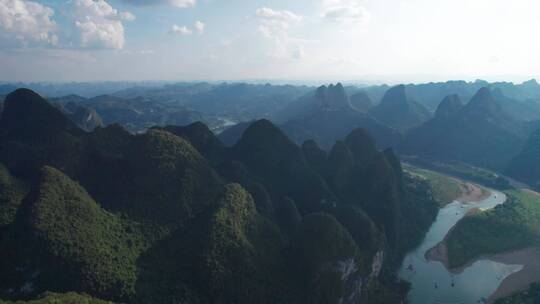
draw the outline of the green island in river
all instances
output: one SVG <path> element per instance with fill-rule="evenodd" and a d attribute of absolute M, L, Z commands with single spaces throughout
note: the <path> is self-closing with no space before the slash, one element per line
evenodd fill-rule
<path fill-rule="evenodd" d="M 429 259 L 442 261 L 450 271 L 458 273 L 479 259 L 485 258 L 507 264 L 519 264 L 524 266 L 523 270 L 512 275 L 505 279 L 497 291 L 490 297 L 489 301 L 497 304 L 508 303 L 538 303 L 536 299 L 540 293 L 540 286 L 533 284 L 540 280 L 540 265 L 535 258 L 540 250 L 540 194 L 524 189 L 515 189 L 504 192 L 508 199 L 505 203 L 487 211 L 476 210 L 461 220 L 448 234 L 445 240 L 428 252 Z M 440 255 L 441 248 L 445 248 L 446 254 Z M 521 289 L 521 292 L 514 292 Z"/>
<path fill-rule="evenodd" d="M 447 241 L 450 268 L 457 268 L 483 255 L 496 254 L 538 245 L 540 238 L 540 196 L 524 190 L 512 190 L 505 192 L 508 198 L 506 203 L 486 212 L 479 212 L 465 218 L 452 229 L 448 236 Z"/>

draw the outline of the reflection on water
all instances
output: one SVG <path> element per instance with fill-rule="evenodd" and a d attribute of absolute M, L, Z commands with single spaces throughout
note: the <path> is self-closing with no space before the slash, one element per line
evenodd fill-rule
<path fill-rule="evenodd" d="M 399 276 L 412 284 L 412 289 L 409 295 L 410 304 L 451 303 L 461 303 L 470 304 L 479 303 L 494 293 L 504 278 L 522 269 L 522 265 L 508 265 L 487 260 L 480 260 L 465 269 L 462 273 L 454 275 L 446 270 L 442 263 L 433 261 L 426 261 L 425 253 L 441 241 L 452 227 L 472 208 L 479 208 L 483 210 L 490 209 L 505 202 L 506 196 L 502 193 L 493 190 L 490 197 L 478 203 L 466 203 L 454 202 L 439 211 L 437 218 L 426 235 L 425 239 L 419 247 L 407 255 L 400 270 Z"/>

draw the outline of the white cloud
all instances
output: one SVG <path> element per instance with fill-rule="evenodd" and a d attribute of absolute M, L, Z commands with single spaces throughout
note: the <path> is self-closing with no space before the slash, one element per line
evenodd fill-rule
<path fill-rule="evenodd" d="M 50 44 L 55 45 L 59 42 L 56 34 L 57 26 L 55 22 L 51 19 L 54 14 L 52 9 L 36 2 L 19 0 L 0 0 L 0 40 L 6 45 L 13 44 L 18 46 L 22 45 L 27 46 L 34 44 Z"/>
<path fill-rule="evenodd" d="M 173 25 L 169 31 L 170 34 L 190 35 L 194 32 L 193 31 L 185 26 L 179 26 L 175 24 L 176 25 Z"/>
<path fill-rule="evenodd" d="M 200 21 L 196 21 L 195 25 L 194 26 L 194 27 L 198 34 L 203 34 L 205 30 L 205 26 L 206 27 L 204 23 Z"/>
<path fill-rule="evenodd" d="M 132 55 L 150 55 L 155 54 L 155 51 L 151 49 L 143 49 L 141 50 L 125 50 L 121 51 L 121 54 Z"/>
<path fill-rule="evenodd" d="M 80 42 L 82 47 L 90 47 L 114 49 L 121 49 L 125 46 L 124 27 L 122 21 L 131 21 L 136 18 L 131 12 L 120 12 L 114 8 L 104 0 L 73 0 L 73 7 L 72 16 L 76 27 L 79 31 L 80 35 Z"/>
<path fill-rule="evenodd" d="M 288 29 L 293 25 L 301 22 L 303 17 L 286 10 L 278 11 L 267 7 L 263 7 L 256 10 L 256 14 L 259 19 L 260 25 L 259 30 L 264 36 L 268 38 L 283 34 Z"/>
<path fill-rule="evenodd" d="M 200 21 L 196 21 L 193 27 L 193 29 L 186 27 L 188 26 L 183 26 L 173 25 L 169 31 L 169 34 L 190 35 L 194 33 L 195 32 L 201 36 L 204 32 L 206 27 L 204 23 Z"/>
<path fill-rule="evenodd" d="M 299 44 L 297 44 L 292 50 L 291 54 L 292 58 L 297 59 L 301 59 L 305 57 L 306 56 L 305 51 L 305 49 L 303 45 Z"/>
<path fill-rule="evenodd" d="M 321 16 L 325 19 L 331 21 L 335 22 L 348 23 L 363 23 L 369 21 L 371 16 L 368 10 L 362 5 L 360 0 L 323 0 L 323 8 Z"/>
<path fill-rule="evenodd" d="M 119 15 L 119 16 L 121 20 L 130 21 L 134 21 L 136 18 L 136 16 L 130 12 L 121 12 Z"/>
<path fill-rule="evenodd" d="M 298 22 L 302 20 L 302 17 L 291 12 L 286 10 L 279 11 L 266 7 L 262 7 L 264 8 L 259 8 L 256 12 L 257 16 L 263 18 L 271 20 L 278 20 L 284 22 Z"/>
<path fill-rule="evenodd" d="M 300 24 L 303 19 L 303 17 L 287 10 L 274 10 L 267 7 L 256 9 L 256 15 L 259 21 L 259 27 L 258 29 L 264 38 L 271 40 L 273 44 L 273 50 L 268 55 L 271 57 L 278 59 L 301 59 L 305 53 L 303 46 L 294 39 L 290 38 L 289 31 L 292 26 Z"/>
<path fill-rule="evenodd" d="M 144 6 L 153 5 L 169 5 L 180 8 L 186 8 L 193 7 L 197 4 L 197 0 L 124 0 L 124 2 L 135 5 L 146 5 Z"/>
<path fill-rule="evenodd" d="M 172 5 L 181 8 L 191 7 L 195 6 L 197 1 L 195 0 L 169 0 L 168 2 Z"/>

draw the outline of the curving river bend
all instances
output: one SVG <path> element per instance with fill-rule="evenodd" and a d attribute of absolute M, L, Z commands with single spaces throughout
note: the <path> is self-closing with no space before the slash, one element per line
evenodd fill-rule
<path fill-rule="evenodd" d="M 518 265 L 508 265 L 488 260 L 478 260 L 458 274 L 453 274 L 447 270 L 441 262 L 435 261 L 428 261 L 425 257 L 426 252 L 443 240 L 449 231 L 459 220 L 465 216 L 470 209 L 477 208 L 484 210 L 490 209 L 506 201 L 506 196 L 500 192 L 491 190 L 491 196 L 479 202 L 465 203 L 455 201 L 441 209 L 421 245 L 406 256 L 399 273 L 400 278 L 411 283 L 412 287 L 408 297 L 411 304 L 451 303 L 475 304 L 481 303 L 497 290 L 499 286 L 506 277 L 521 270 L 524 266 Z M 413 271 L 409 268 L 411 264 Z"/>

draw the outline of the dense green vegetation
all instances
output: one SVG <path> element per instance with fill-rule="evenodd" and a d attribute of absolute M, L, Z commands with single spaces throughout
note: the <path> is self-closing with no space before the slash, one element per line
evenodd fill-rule
<path fill-rule="evenodd" d="M 0 300 L 0 304 L 110 304 L 111 302 L 101 300 L 84 295 L 71 292 L 63 294 L 51 293 L 46 293 L 40 296 L 36 300 L 20 301 L 6 301 Z"/>
<path fill-rule="evenodd" d="M 502 298 L 495 301 L 494 304 L 535 304 L 540 303 L 540 284 L 536 283 L 537 284 L 531 284 L 528 290 L 522 291 L 508 297 Z"/>
<path fill-rule="evenodd" d="M 345 228 L 331 215 L 320 213 L 307 215 L 300 224 L 293 243 L 293 256 L 294 265 L 300 278 L 297 282 L 304 282 L 305 286 L 300 289 L 305 291 L 303 297 L 310 303 L 322 303 L 337 304 L 345 291 L 347 280 L 339 280 L 343 274 L 342 268 L 347 263 L 351 263 L 351 272 L 345 279 L 349 276 L 353 276 L 359 271 L 365 275 L 369 274 L 359 259 L 359 250 L 354 240 Z"/>
<path fill-rule="evenodd" d="M 288 196 L 295 201 L 301 213 L 311 212 L 317 210 L 322 202 L 335 200 L 334 194 L 330 190 L 327 184 L 323 179 L 308 163 L 301 149 L 290 140 L 282 131 L 267 120 L 262 120 L 254 123 L 245 131 L 241 139 L 233 148 L 235 160 L 241 161 L 254 176 L 256 180 L 267 186 L 268 190 L 277 198 Z"/>
<path fill-rule="evenodd" d="M 539 129 L 532 133 L 521 152 L 517 155 L 514 158 L 509 165 L 507 171 L 509 175 L 519 180 L 527 183 L 532 187 L 540 191 L 540 166 L 531 164 L 536 164 L 540 163 L 540 129 Z"/>
<path fill-rule="evenodd" d="M 473 215 L 460 221 L 450 233 L 447 240 L 449 261 L 450 267 L 459 267 L 480 256 L 487 254 L 494 254 L 527 247 L 538 244 L 540 240 L 540 197 L 535 194 L 521 190 L 506 191 L 508 198 L 507 202 L 491 210 Z"/>
<path fill-rule="evenodd" d="M 274 303 L 284 300 L 281 295 L 274 293 L 283 288 L 284 279 L 280 268 L 281 256 L 284 244 L 277 227 L 272 223 L 257 213 L 252 197 L 238 184 L 227 185 L 224 194 L 219 203 L 219 207 L 211 217 L 206 235 L 203 243 L 201 273 L 201 284 L 209 285 L 205 295 L 213 302 L 223 301 L 229 303 Z"/>
<path fill-rule="evenodd" d="M 22 181 L 12 176 L 8 169 L 4 165 L 0 164 L 0 232 L 14 221 L 17 211 L 23 199 L 26 195 L 28 191 L 28 186 Z M 1 240 L 1 233 L 0 238 Z"/>
<path fill-rule="evenodd" d="M 174 303 L 197 304 L 222 303 L 305 303 L 339 303 L 341 298 L 360 299 L 367 303 L 394 303 L 404 298 L 406 290 L 395 278 L 397 268 L 403 255 L 419 242 L 438 212 L 426 181 L 403 173 L 400 162 L 392 150 L 378 151 L 374 140 L 362 129 L 354 130 L 327 155 L 314 141 L 300 147 L 269 121 L 261 120 L 251 124 L 234 147 L 227 148 L 202 124 L 179 127 L 156 128 L 134 136 L 115 124 L 89 133 L 81 130 L 39 96 L 27 90 L 21 90 L 6 97 L 6 108 L 0 119 L 0 197 L 0 247 L 6 250 L 0 251 L 0 298 L 14 300 L 35 298 L 44 292 L 80 292 L 105 300 L 134 303 Z M 48 295 L 51 301 L 70 301 L 76 294 Z M 372 272 L 376 254 L 380 259 L 382 271 Z"/>
<path fill-rule="evenodd" d="M 425 168 L 455 176 L 478 183 L 485 186 L 501 190 L 506 190 L 512 188 L 508 180 L 502 176 L 494 172 L 482 168 L 458 161 L 453 161 L 449 160 L 443 162 L 428 158 L 408 157 L 405 159 L 412 164 L 420 167 Z"/>
<path fill-rule="evenodd" d="M 429 184 L 425 181 L 404 173 L 403 181 L 404 179 L 404 199 L 400 208 L 402 212 L 399 230 L 401 231 L 401 237 L 396 257 L 394 262 L 396 267 L 399 267 L 401 260 L 410 249 L 414 248 L 420 244 L 424 236 L 425 232 L 432 224 L 439 210 L 437 201 L 433 197 L 432 190 Z"/>
<path fill-rule="evenodd" d="M 40 273 L 36 283 L 46 290 L 70 290 L 83 291 L 108 298 L 126 299 L 133 295 L 137 269 L 134 263 L 144 244 L 137 233 L 127 233 L 133 228 L 118 217 L 105 211 L 94 201 L 89 196 L 85 190 L 58 170 L 50 167 L 44 167 L 38 186 L 30 195 L 33 199 L 31 205 L 25 206 L 25 214 L 13 225 L 20 228 L 9 234 L 4 245 L 11 250 L 2 254 L 4 269 L 11 270 L 10 265 L 20 265 L 30 260 Z M 13 284 L 16 281 L 25 282 L 30 274 L 19 269 L 12 269 L 10 278 Z M 64 276 L 57 276 L 58 272 L 63 272 Z"/>
<path fill-rule="evenodd" d="M 434 171 L 423 169 L 411 166 L 404 166 L 405 169 L 426 179 L 432 191 L 434 199 L 439 203 L 440 207 L 442 207 L 452 202 L 459 197 L 462 193 L 460 182 L 455 179 L 445 175 L 438 173 Z"/>

